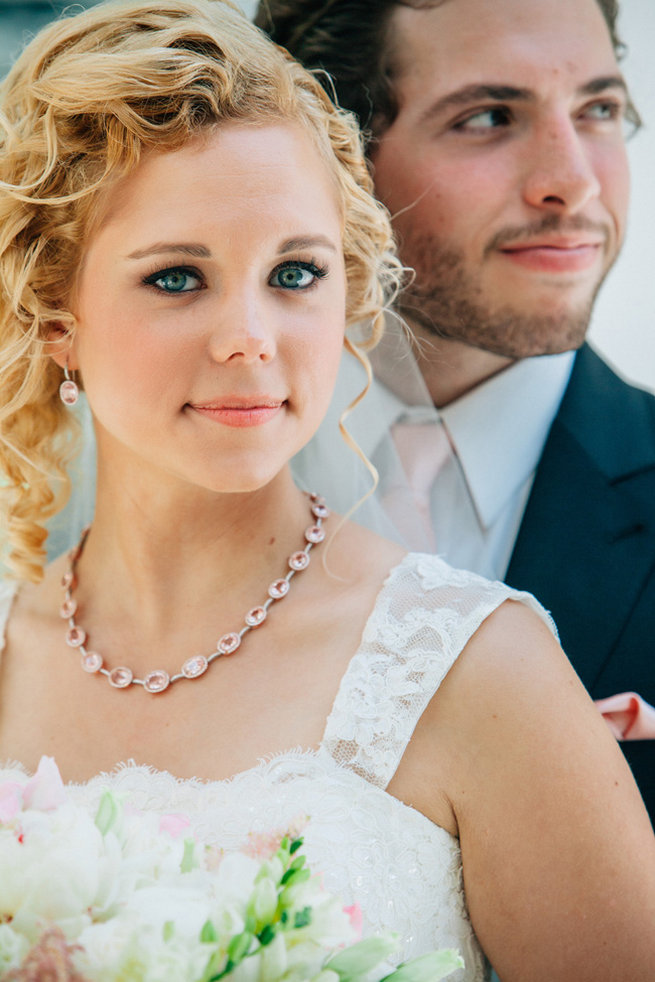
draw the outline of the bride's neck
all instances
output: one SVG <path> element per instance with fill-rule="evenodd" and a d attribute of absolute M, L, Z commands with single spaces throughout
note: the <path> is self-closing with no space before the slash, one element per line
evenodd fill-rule
<path fill-rule="evenodd" d="M 78 564 L 79 600 L 91 617 L 120 616 L 138 619 L 145 629 L 175 624 L 177 612 L 197 609 L 219 597 L 252 606 L 268 580 L 284 574 L 287 555 L 302 547 L 303 532 L 311 520 L 308 497 L 296 489 L 287 468 L 266 487 L 252 493 L 215 495 L 190 491 L 185 495 L 116 494 L 99 486 L 96 515 Z"/>

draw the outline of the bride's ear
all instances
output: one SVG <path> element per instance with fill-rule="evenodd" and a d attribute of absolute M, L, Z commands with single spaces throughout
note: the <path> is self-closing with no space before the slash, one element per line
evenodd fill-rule
<path fill-rule="evenodd" d="M 48 330 L 46 338 L 47 342 L 46 351 L 49 356 L 54 360 L 57 365 L 63 369 L 65 367 L 72 371 L 78 368 L 76 353 L 76 347 L 74 339 L 64 328 L 60 323 L 53 323 Z"/>

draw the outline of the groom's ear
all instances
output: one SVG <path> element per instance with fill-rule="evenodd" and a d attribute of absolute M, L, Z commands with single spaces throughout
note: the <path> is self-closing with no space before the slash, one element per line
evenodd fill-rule
<path fill-rule="evenodd" d="M 75 349 L 74 339 L 59 322 L 53 322 L 48 329 L 46 335 L 46 352 L 55 362 L 61 368 L 67 367 L 71 370 L 76 370 L 78 367 Z"/>

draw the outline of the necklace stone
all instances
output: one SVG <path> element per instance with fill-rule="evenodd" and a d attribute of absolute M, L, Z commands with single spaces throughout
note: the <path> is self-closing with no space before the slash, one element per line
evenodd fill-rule
<path fill-rule="evenodd" d="M 172 684 L 182 679 L 193 680 L 203 676 L 211 663 L 222 656 L 234 654 L 240 646 L 243 638 L 249 631 L 263 624 L 267 617 L 270 606 L 284 598 L 289 591 L 292 578 L 307 568 L 310 562 L 311 549 L 323 541 L 326 535 L 321 523 L 330 515 L 323 498 L 313 492 L 309 497 L 313 523 L 305 530 L 303 547 L 288 557 L 288 573 L 269 584 L 265 601 L 249 610 L 244 617 L 244 624 L 240 630 L 225 634 L 218 640 L 215 651 L 207 656 L 200 654 L 192 656 L 185 661 L 177 674 L 171 675 L 163 669 L 153 669 L 143 679 L 137 678 L 129 667 L 121 666 L 109 669 L 105 666 L 103 657 L 97 652 L 87 648 L 87 633 L 76 621 L 77 603 L 72 592 L 77 584 L 76 567 L 90 528 L 85 529 L 78 544 L 69 554 L 69 566 L 60 581 L 65 593 L 59 616 L 68 622 L 66 644 L 80 653 L 82 669 L 87 673 L 104 675 L 115 689 L 126 689 L 133 685 L 142 686 L 148 693 L 157 694 L 163 692 Z"/>

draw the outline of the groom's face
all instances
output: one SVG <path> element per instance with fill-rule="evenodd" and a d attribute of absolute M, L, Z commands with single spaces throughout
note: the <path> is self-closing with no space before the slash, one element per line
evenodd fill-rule
<path fill-rule="evenodd" d="M 403 262 L 415 268 L 418 277 L 403 301 L 407 318 L 440 335 L 513 358 L 566 350 L 582 344 L 597 290 L 617 255 L 623 238 L 628 198 L 628 174 L 624 137 L 627 96 L 606 23 L 595 0 L 447 0 L 429 8 L 396 7 L 387 34 L 399 113 L 372 151 L 376 192 L 393 214 Z"/>

